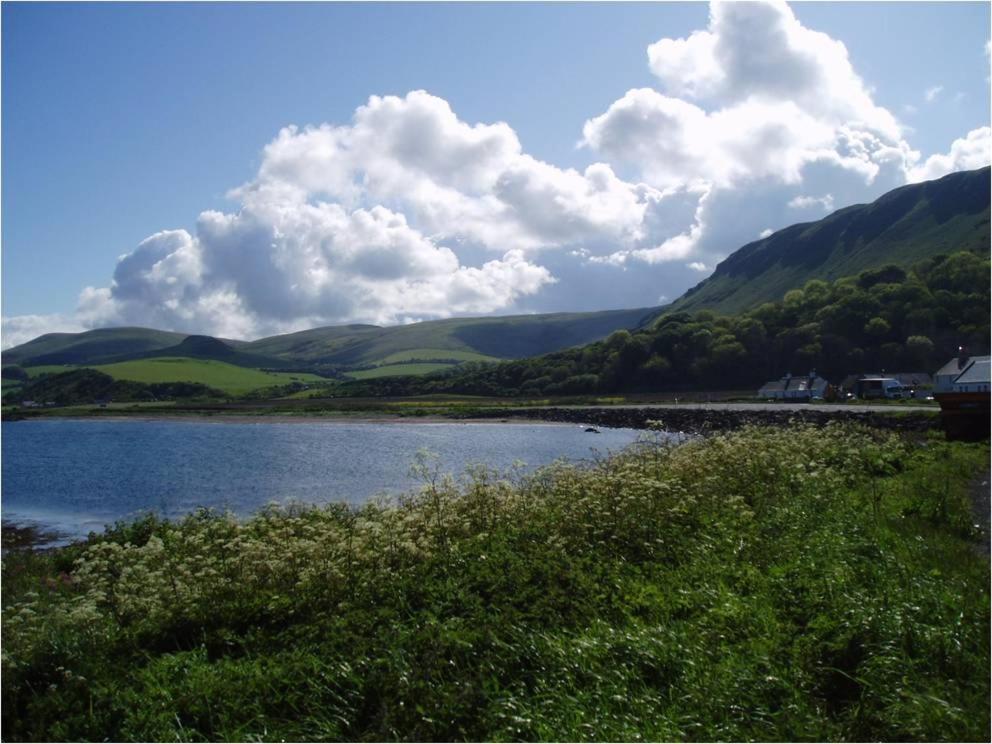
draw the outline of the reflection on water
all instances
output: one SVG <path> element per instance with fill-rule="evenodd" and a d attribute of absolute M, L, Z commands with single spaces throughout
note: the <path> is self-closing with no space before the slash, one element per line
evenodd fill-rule
<path fill-rule="evenodd" d="M 458 473 L 478 462 L 504 471 L 520 460 L 531 470 L 560 458 L 576 461 L 624 448 L 638 439 L 639 432 L 629 429 L 604 429 L 598 434 L 585 433 L 582 426 L 493 423 L 213 423 L 161 421 L 41 420 L 2 423 L 2 509 L 4 521 L 36 522 L 76 538 L 116 520 L 151 511 L 173 518 L 202 507 L 226 509 L 245 516 L 269 502 L 292 500 L 316 504 L 334 501 L 361 503 L 378 494 L 403 492 L 419 485 L 410 470 L 418 450 L 436 452 L 444 471 Z"/>

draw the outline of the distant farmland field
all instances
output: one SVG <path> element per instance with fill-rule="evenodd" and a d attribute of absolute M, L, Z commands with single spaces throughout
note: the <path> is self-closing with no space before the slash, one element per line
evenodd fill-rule
<path fill-rule="evenodd" d="M 243 394 L 261 388 L 298 382 L 304 383 L 327 382 L 324 378 L 307 373 L 265 372 L 259 370 L 244 368 L 218 361 L 168 357 L 93 366 L 92 368 L 110 375 L 116 379 L 128 380 L 145 383 L 182 382 L 200 383 L 234 395 Z"/>
<path fill-rule="evenodd" d="M 438 362 L 442 360 L 494 362 L 502 361 L 501 359 L 471 351 L 436 348 L 416 348 L 390 354 L 377 362 L 382 365 L 391 365 L 410 362 Z"/>
<path fill-rule="evenodd" d="M 441 363 L 412 363 L 408 364 L 395 364 L 378 367 L 372 369 L 352 371 L 347 373 L 349 377 L 360 380 L 393 376 L 409 376 L 422 375 L 451 367 L 454 365 Z"/>

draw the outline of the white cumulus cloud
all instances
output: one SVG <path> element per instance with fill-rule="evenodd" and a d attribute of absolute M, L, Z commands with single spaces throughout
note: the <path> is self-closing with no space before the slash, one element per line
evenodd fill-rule
<path fill-rule="evenodd" d="M 797 210 L 829 211 L 838 205 L 869 201 L 893 187 L 989 163 L 990 128 L 982 127 L 953 142 L 948 153 L 923 158 L 907 141 L 912 132 L 874 99 L 870 85 L 857 74 L 844 43 L 802 25 L 784 2 L 773 2 L 712 2 L 707 25 L 683 38 L 661 38 L 646 49 L 657 87 L 633 88 L 583 123 L 580 152 L 589 158 L 580 168 L 562 168 L 528 154 L 508 122 L 465 122 L 445 99 L 417 89 L 402 96 L 371 96 L 347 122 L 284 128 L 264 147 L 255 177 L 228 193 L 235 205 L 228 211 L 204 211 L 185 229 L 157 231 L 120 258 L 106 286 L 84 288 L 75 314 L 3 318 L 3 343 L 7 346 L 46 330 L 75 330 L 113 324 L 138 324 L 243 338 L 341 322 L 395 323 L 454 315 L 526 310 L 550 295 L 565 310 L 594 302 L 603 307 L 652 302 L 661 292 L 674 297 L 739 246 L 797 219 Z M 642 280 L 644 295 L 633 298 L 608 276 L 636 265 L 645 270 L 626 274 L 631 286 Z M 941 93 L 939 85 L 926 92 L 931 100 Z"/>
<path fill-rule="evenodd" d="M 199 217 L 195 235 L 179 230 L 155 234 L 120 260 L 109 288 L 87 288 L 88 314 L 103 322 L 139 322 L 152 326 L 208 328 L 219 335 L 243 337 L 347 319 L 390 324 L 409 318 L 442 317 L 457 313 L 488 313 L 510 304 L 517 296 L 533 293 L 554 280 L 546 269 L 527 260 L 519 250 L 512 250 L 477 267 L 462 265 L 452 249 L 436 243 L 408 225 L 405 217 L 380 206 L 350 211 L 334 203 L 263 203 L 255 200 L 236 213 L 205 212 Z"/>
<path fill-rule="evenodd" d="M 920 166 L 910 169 L 906 180 L 913 182 L 935 179 L 955 171 L 975 169 L 989 165 L 992 160 L 992 129 L 987 126 L 972 130 L 964 137 L 956 139 L 952 144 L 948 153 L 931 155 Z"/>
<path fill-rule="evenodd" d="M 2 333 L 0 333 L 0 348 L 6 349 L 21 344 L 48 333 L 76 333 L 87 329 L 77 318 L 60 314 L 32 314 L 7 317 L 2 317 Z"/>
<path fill-rule="evenodd" d="M 669 94 L 726 105 L 751 100 L 769 102 L 790 101 L 810 116 L 835 124 L 854 123 L 895 140 L 900 134 L 899 124 L 889 111 L 875 104 L 869 91 L 854 69 L 844 44 L 823 33 L 802 26 L 785 2 L 711 2 L 708 28 L 691 34 L 687 39 L 662 39 L 649 47 L 648 54 L 651 69 Z"/>
<path fill-rule="evenodd" d="M 833 196 L 829 193 L 821 197 L 802 195 L 795 197 L 788 202 L 787 206 L 792 209 L 807 209 L 813 207 L 818 207 L 827 212 L 832 211 L 834 206 Z"/>

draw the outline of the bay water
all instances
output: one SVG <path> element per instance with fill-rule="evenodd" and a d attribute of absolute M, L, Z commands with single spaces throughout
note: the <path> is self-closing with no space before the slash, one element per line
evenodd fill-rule
<path fill-rule="evenodd" d="M 405 493 L 421 485 L 411 469 L 421 451 L 433 453 L 442 472 L 462 474 L 469 465 L 480 464 L 504 471 L 521 462 L 529 471 L 561 459 L 579 463 L 621 450 L 637 441 L 643 433 L 632 429 L 604 429 L 593 435 L 577 424 L 421 422 L 225 422 L 150 420 L 45 419 L 2 423 L 0 501 L 4 522 L 35 525 L 59 532 L 64 542 L 102 529 L 107 524 L 153 512 L 167 518 L 178 518 L 201 507 L 228 510 L 245 517 L 271 502 L 344 503 L 360 504 L 377 495 Z"/>

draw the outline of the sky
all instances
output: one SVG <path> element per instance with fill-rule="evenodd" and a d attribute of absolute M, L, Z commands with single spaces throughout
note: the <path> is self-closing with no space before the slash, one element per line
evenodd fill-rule
<path fill-rule="evenodd" d="M 774 230 L 873 199 L 895 187 L 990 163 L 989 3 L 546 3 L 339 4 L 5 3 L 0 8 L 2 347 L 48 333 L 128 324 L 245 339 L 352 321 L 392 324 L 445 317 L 658 306 L 676 298 L 736 249 Z"/>

